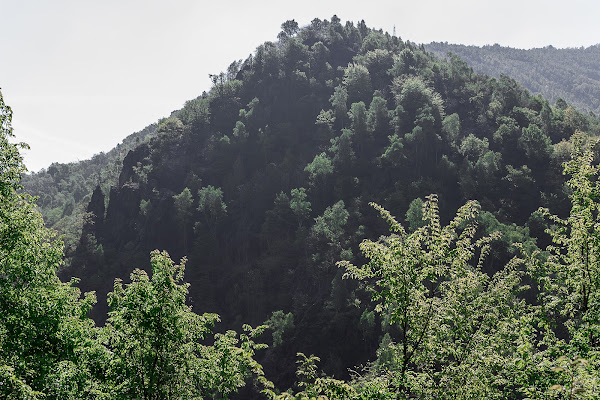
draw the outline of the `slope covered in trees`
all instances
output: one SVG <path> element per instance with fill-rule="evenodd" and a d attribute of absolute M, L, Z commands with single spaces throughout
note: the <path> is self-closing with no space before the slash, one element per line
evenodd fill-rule
<path fill-rule="evenodd" d="M 585 48 L 574 48 L 558 49 L 551 46 L 526 50 L 507 47 L 498 45 L 478 47 L 443 43 L 431 43 L 424 46 L 426 49 L 441 57 L 445 57 L 448 52 L 454 53 L 467 62 L 477 72 L 486 74 L 498 78 L 502 74 L 512 77 L 533 93 L 540 94 L 552 103 L 562 98 L 580 110 L 590 111 L 600 114 L 600 74 L 597 67 L 600 62 L 600 46 L 596 45 Z"/>
<path fill-rule="evenodd" d="M 303 398 L 354 399 L 587 398 L 598 397 L 597 325 L 598 247 L 597 158 L 598 141 L 580 132 L 573 137 L 574 150 L 564 171 L 572 176 L 567 185 L 572 190 L 570 215 L 565 220 L 540 209 L 555 225 L 549 232 L 553 243 L 544 257 L 534 250 L 512 260 L 492 276 L 481 271 L 492 242 L 500 237 L 499 232 L 481 236 L 478 232 L 479 203 L 468 201 L 447 225 L 441 224 L 437 196 L 431 194 L 422 205 L 422 225 L 409 234 L 387 210 L 373 203 L 394 234 L 374 242 L 366 240 L 360 246 L 369 263 L 358 267 L 344 260 L 337 265 L 346 271 L 345 276 L 365 282 L 386 325 L 397 328 L 395 343 L 388 332 L 383 338 L 376 360 L 348 382 L 320 375 L 316 365 L 320 358 L 298 353 L 297 386 L 281 393 L 264 375 L 261 365 L 254 360 L 255 351 L 266 347 L 254 341 L 266 327 L 246 327 L 239 339 L 234 331 L 215 335 L 211 345 L 201 343 L 218 317 L 214 314 L 195 315 L 185 303 L 189 286 L 182 283 L 185 259 L 176 266 L 165 252 L 152 252 L 152 277 L 140 269 L 133 271 L 129 285 L 117 279 L 108 300 L 111 308 L 106 325 L 98 329 L 85 314 L 95 300 L 92 292 L 81 299 L 73 282 L 62 284 L 54 274 L 60 262 L 60 244 L 43 224 L 28 195 L 18 192 L 20 173 L 24 170 L 19 153 L 20 144 L 10 144 L 10 111 L 0 98 L 0 152 L 3 161 L 0 177 L 0 264 L 2 316 L 0 322 L 0 395 L 8 399 L 149 399 L 230 398 L 253 373 L 264 398 L 278 400 Z M 525 273 L 539 291 L 538 304 L 530 304 L 518 296 Z M 282 315 L 279 311 L 270 320 L 275 346 L 281 345 Z"/>
<path fill-rule="evenodd" d="M 144 265 L 148 253 L 155 248 L 165 249 L 176 258 L 186 255 L 192 303 L 221 314 L 226 326 L 238 326 L 243 320 L 257 325 L 278 309 L 294 315 L 294 327 L 284 332 L 284 345 L 269 351 L 265 367 L 282 372 L 277 363 L 292 358 L 296 350 L 321 355 L 325 371 L 346 377 L 346 367 L 367 361 L 369 351 L 377 347 L 381 331 L 367 299 L 352 282 L 341 280 L 342 272 L 334 264 L 339 260 L 360 260 L 359 240 L 381 233 L 381 224 L 367 203 L 374 200 L 396 215 L 406 215 L 413 228 L 420 226 L 419 201 L 431 193 L 439 193 L 441 218 L 445 219 L 469 199 L 478 199 L 485 212 L 480 215 L 486 229 L 502 229 L 508 234 L 484 268 L 495 270 L 511 256 L 510 240 L 521 240 L 534 245 L 528 234 L 546 241 L 539 216 L 529 217 L 541 205 L 565 214 L 569 203 L 560 165 L 569 157 L 569 138 L 578 129 L 596 133 L 597 121 L 569 107 L 551 106 L 544 98 L 532 96 L 511 78 L 492 79 L 475 73 L 459 58 L 438 59 L 411 43 L 359 24 L 343 23 L 335 17 L 328 21 L 315 20 L 302 30 L 290 22 L 275 41 L 262 44 L 247 60 L 233 63 L 226 73 L 213 76 L 214 88 L 159 124 L 160 134 L 126 155 L 118 184 L 108 193 L 96 190 L 87 209 L 91 216 L 83 231 L 79 247 L 65 276 L 80 276 L 83 290 L 97 290 L 100 302 L 95 315 L 101 323 L 104 300 L 115 276 L 126 276 L 133 266 Z M 280 379 L 292 380 L 293 370 Z"/>
<path fill-rule="evenodd" d="M 100 153 L 87 160 L 65 164 L 61 163 L 53 163 L 47 169 L 24 175 L 21 183 L 27 193 L 35 194 L 38 198 L 37 205 L 44 219 L 46 226 L 59 232 L 64 238 L 67 256 L 71 255 L 77 246 L 84 221 L 87 217 L 85 210 L 95 187 L 99 186 L 106 192 L 117 183 L 123 160 L 127 153 L 141 143 L 156 134 L 156 124 L 152 124 L 142 130 L 130 135 L 114 148 L 106 153 Z"/>
<path fill-rule="evenodd" d="M 161 312 L 159 295 L 168 295 L 165 304 L 177 304 L 182 321 L 194 320 L 182 302 L 188 289 L 181 286 L 181 270 L 162 253 L 152 253 L 153 275 L 132 268 L 147 265 L 148 253 L 159 247 L 177 258 L 187 256 L 186 279 L 190 284 L 188 302 L 196 309 L 220 313 L 224 328 L 270 321 L 274 345 L 259 356 L 265 372 L 279 390 L 290 387 L 295 380 L 295 353 L 300 352 L 321 357 L 320 368 L 336 378 L 349 378 L 348 368 L 363 364 L 368 370 L 347 382 L 317 375 L 314 357 L 300 356 L 297 396 L 326 394 L 329 398 L 468 398 L 473 393 L 486 398 L 517 398 L 545 393 L 552 383 L 573 391 L 567 376 L 580 374 L 578 360 L 563 374 L 549 370 L 561 356 L 590 358 L 594 349 L 595 275 L 588 274 L 590 264 L 573 264 L 580 241 L 567 248 L 569 232 L 585 233 L 570 216 L 569 193 L 595 219 L 593 189 L 577 197 L 578 190 L 594 184 L 593 141 L 576 131 L 585 131 L 592 137 L 598 134 L 598 120 L 564 104 L 551 105 L 541 96 L 532 96 L 509 77 L 492 78 L 477 74 L 457 57 L 439 59 L 407 41 L 367 27 L 364 22 L 343 24 L 336 16 L 300 28 L 292 20 L 284 23 L 277 42 L 265 42 L 247 60 L 232 63 L 227 72 L 213 76 L 213 88 L 158 124 L 156 135 L 127 154 L 116 185 L 108 192 L 97 186 L 89 200 L 80 240 L 62 277 L 80 277 L 80 289 L 97 291 L 98 303 L 90 310 L 98 325 L 118 330 L 99 347 L 120 355 L 130 350 L 143 365 L 146 355 L 170 353 L 151 340 L 157 333 L 145 328 L 169 324 L 176 333 L 179 325 Z M 205 353 L 193 346 L 204 328 L 196 321 L 197 333 L 173 335 L 201 359 L 190 359 L 188 352 L 175 356 L 177 371 L 209 365 L 237 344 L 236 334 L 218 336 Z M 126 382 L 118 388 L 123 397 L 142 397 L 132 372 L 139 364 L 120 356 L 105 383 Z M 227 388 L 239 386 L 241 374 L 226 386 L 218 379 L 198 385 L 223 396 Z M 574 147 L 580 153 L 569 172 L 581 180 L 566 187 L 562 163 L 569 160 Z M 560 215 L 551 221 L 571 228 L 544 233 L 547 213 L 540 206 Z M 253 362 L 253 344 L 239 345 L 250 352 L 245 371 L 263 372 Z M 359 242 L 385 233 L 388 224 L 396 234 L 376 242 Z M 263 380 L 268 397 L 290 398 L 291 394 L 278 394 Z M 156 372 L 148 371 L 141 383 L 155 384 Z M 554 308 L 535 308 L 537 295 Z M 538 252 L 555 239 L 555 253 Z M 158 324 L 150 323 L 155 311 L 167 319 Z M 572 273 L 552 274 L 567 263 Z M 522 277 L 533 286 L 520 294 Z M 119 338 L 130 337 L 141 334 L 130 346 Z M 130 275 L 131 284 L 112 281 Z M 584 351 L 570 346 L 576 337 Z M 172 292 L 158 290 L 166 282 Z"/>

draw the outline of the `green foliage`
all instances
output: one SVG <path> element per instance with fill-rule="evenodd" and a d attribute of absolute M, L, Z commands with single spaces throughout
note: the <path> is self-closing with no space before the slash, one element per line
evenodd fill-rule
<path fill-rule="evenodd" d="M 248 132 L 247 132 L 245 124 L 241 121 L 237 121 L 233 131 L 233 136 L 236 138 L 242 139 L 246 139 L 248 136 Z"/>
<path fill-rule="evenodd" d="M 564 393 L 564 397 L 571 399 L 592 399 L 598 397 L 598 377 L 596 371 L 590 367 L 590 363 L 580 357 L 576 357 L 572 360 L 564 356 L 560 356 L 556 361 L 552 371 L 556 373 L 561 377 L 564 384 L 555 384 L 550 387 L 550 392 L 559 394 Z"/>
<path fill-rule="evenodd" d="M 56 272 L 62 262 L 62 243 L 50 229 L 45 228 L 42 218 L 36 208 L 32 197 L 19 191 L 20 176 L 25 170 L 19 150 L 26 145 L 12 143 L 11 111 L 0 94 L 0 325 L 0 393 L 4 398 L 42 398 L 41 393 L 49 393 L 49 398 L 62 398 L 53 394 L 55 385 L 60 385 L 58 372 L 65 365 L 77 365 L 85 359 L 94 330 L 92 321 L 84 317 L 96 300 L 94 294 L 87 294 L 84 299 L 80 299 L 80 291 L 75 287 L 76 279 L 65 285 L 58 279 Z M 78 370 L 85 379 L 90 379 L 90 371 L 83 366 Z M 78 387 L 78 396 L 84 396 L 91 387 Z"/>
<path fill-rule="evenodd" d="M 317 370 L 316 363 L 321 360 L 315 356 L 306 357 L 303 353 L 298 353 L 297 369 L 296 373 L 299 379 L 298 385 L 301 390 L 294 394 L 290 391 L 277 395 L 273 394 L 272 399 L 277 400 L 308 399 L 346 399 L 355 398 L 356 392 L 353 387 L 343 381 L 325 377 L 319 377 Z"/>
<path fill-rule="evenodd" d="M 530 125 L 526 128 L 523 128 L 523 132 L 518 141 L 518 145 L 525 153 L 528 159 L 545 161 L 549 159 L 552 151 L 551 141 L 549 137 L 543 133 L 539 127 L 535 125 Z"/>
<path fill-rule="evenodd" d="M 183 246 L 187 251 L 188 241 L 188 230 L 192 225 L 193 205 L 193 198 L 190 189 L 186 187 L 180 194 L 173 196 L 175 212 L 175 217 L 182 229 L 183 235 Z M 148 204 L 146 203 L 142 209 L 142 202 L 140 202 L 140 211 L 147 211 Z"/>
<path fill-rule="evenodd" d="M 266 348 L 264 344 L 256 343 L 255 339 L 268 327 L 264 325 L 254 328 L 248 325 L 243 325 L 244 332 L 238 336 L 236 332 L 230 330 L 223 334 L 215 334 L 214 344 L 210 346 L 202 346 L 200 353 L 202 357 L 198 371 L 202 388 L 200 392 L 205 397 L 217 399 L 226 399 L 246 384 L 246 380 L 252 375 L 256 376 L 257 383 L 264 387 L 266 392 L 273 384 L 266 380 L 261 365 L 253 357 L 256 351 Z"/>
<path fill-rule="evenodd" d="M 481 226 L 486 234 L 491 234 L 494 232 L 500 232 L 501 236 L 499 240 L 503 245 L 506 251 L 513 256 L 520 254 L 523 249 L 526 253 L 530 254 L 538 250 L 535 242 L 535 238 L 530 237 L 528 228 L 519 226 L 515 224 L 505 224 L 498 221 L 498 219 L 491 213 L 486 211 L 479 214 L 479 222 Z M 500 252 L 500 247 L 495 250 Z"/>
<path fill-rule="evenodd" d="M 42 398 L 43 393 L 35 391 L 19 377 L 14 374 L 14 368 L 5 365 L 1 365 L 0 368 L 0 393 L 8 400 L 34 400 Z"/>
<path fill-rule="evenodd" d="M 331 206 L 327 207 L 321 215 L 314 219 L 314 223 L 309 232 L 308 241 L 311 245 L 313 265 L 317 267 L 315 275 L 329 270 L 340 257 L 345 257 L 347 252 L 345 251 L 348 245 L 346 238 L 344 229 L 348 221 L 350 214 L 346 208 L 342 199 Z"/>
<path fill-rule="evenodd" d="M 117 279 L 108 300 L 111 309 L 103 334 L 109 348 L 113 354 L 110 379 L 113 383 L 116 398 L 184 398 L 196 394 L 203 378 L 198 369 L 200 345 L 199 341 L 205 338 L 218 318 L 215 314 L 196 315 L 185 303 L 189 285 L 182 283 L 185 264 L 185 260 L 175 266 L 166 253 L 155 251 L 151 255 L 152 279 L 144 271 L 137 269 L 131 275 L 131 283 L 126 285 Z"/>
<path fill-rule="evenodd" d="M 582 340 L 578 345 L 585 349 L 595 348 L 599 337 L 594 326 L 600 323 L 598 306 L 600 293 L 600 253 L 599 242 L 600 232 L 598 217 L 600 206 L 598 202 L 598 166 L 594 164 L 594 154 L 589 144 L 586 146 L 584 134 L 579 133 L 574 138 L 574 147 L 572 159 L 565 166 L 565 173 L 572 175 L 567 184 L 572 189 L 571 200 L 572 206 L 568 218 L 564 219 L 549 214 L 547 209 L 540 210 L 556 225 L 548 231 L 554 244 L 547 249 L 552 253 L 541 271 L 536 271 L 545 296 L 543 302 L 554 307 L 556 312 L 569 319 L 565 324 L 576 343 Z"/>
<path fill-rule="evenodd" d="M 299 26 L 298 24 L 294 19 L 283 22 L 281 25 L 282 32 L 277 36 L 281 39 L 292 37 L 294 35 L 299 31 Z"/>
<path fill-rule="evenodd" d="M 283 233 L 288 234 L 292 227 L 295 225 L 293 215 L 290 208 L 290 198 L 286 193 L 280 192 L 275 197 L 273 204 L 273 208 L 266 213 L 265 221 L 262 228 L 263 232 L 268 233 L 277 238 L 281 238 Z"/>
<path fill-rule="evenodd" d="M 86 315 L 95 301 L 94 294 L 87 294 L 82 300 L 74 280 L 65 285 L 57 278 L 56 271 L 62 260 L 62 244 L 49 229 L 45 228 L 40 214 L 36 211 L 31 197 L 18 191 L 20 175 L 24 169 L 17 145 L 11 144 L 10 110 L 0 97 L 1 123 L 0 150 L 1 162 L 0 191 L 0 311 L 0 397 L 10 399 L 176 399 L 200 397 L 227 398 L 245 384 L 247 378 L 253 373 L 265 387 L 273 387 L 263 376 L 262 367 L 253 358 L 255 351 L 267 347 L 254 341 L 267 327 L 244 327 L 245 333 L 239 336 L 233 331 L 215 335 L 213 344 L 201 344 L 218 318 L 215 314 L 196 315 L 186 303 L 189 285 L 183 282 L 185 259 L 176 266 L 166 253 L 153 252 L 151 256 L 152 278 L 140 269 L 131 273 L 131 283 L 123 284 L 118 278 L 108 299 L 110 310 L 105 327 L 98 330 Z M 179 215 L 183 219 L 190 217 L 192 201 L 190 189 L 186 188 L 173 198 Z M 210 197 L 222 198 L 219 190 L 208 187 L 202 200 L 208 212 L 214 212 Z M 215 209 L 224 213 L 224 204 Z"/>
<path fill-rule="evenodd" d="M 192 195 L 190 190 L 186 187 L 180 194 L 173 196 L 174 204 L 176 212 L 176 217 L 182 224 L 189 220 L 192 215 L 193 207 L 193 200 Z"/>
<path fill-rule="evenodd" d="M 378 96 L 374 96 L 370 104 L 367 119 L 367 123 L 368 131 L 373 134 L 374 133 L 380 134 L 386 132 L 389 124 L 388 110 L 386 102 L 384 98 Z"/>
<path fill-rule="evenodd" d="M 185 125 L 191 126 L 195 130 L 204 130 L 210 123 L 210 108 L 207 99 L 197 98 L 186 102 L 184 108 L 181 110 L 180 117 L 181 122 Z"/>
<path fill-rule="evenodd" d="M 335 121 L 335 116 L 333 116 L 333 114 L 332 110 L 328 110 L 328 111 L 321 110 L 321 111 L 317 117 L 317 119 L 315 123 L 317 126 L 324 126 L 327 131 L 331 132 Z"/>
<path fill-rule="evenodd" d="M 596 398 L 598 394 L 598 372 L 600 368 L 597 357 L 599 339 L 598 328 L 600 320 L 597 308 L 598 300 L 598 233 L 598 171 L 593 148 L 597 139 L 590 140 L 581 132 L 573 137 L 573 152 L 571 160 L 565 164 L 565 173 L 572 176 L 567 183 L 571 191 L 571 207 L 568 217 L 563 219 L 542 208 L 539 212 L 550 220 L 553 225 L 547 231 L 553 242 L 547 249 L 549 254 L 543 257 L 537 251 L 529 252 L 528 267 L 538 292 L 538 305 L 534 309 L 535 327 L 540 338 L 537 352 L 532 351 L 533 356 L 542 361 L 531 375 L 535 375 L 538 385 L 537 395 L 544 392 L 544 383 L 550 395 L 562 398 Z"/>
<path fill-rule="evenodd" d="M 131 167 L 135 176 L 136 177 L 131 179 L 135 179 L 135 181 L 139 183 L 146 184 L 148 183 L 148 176 L 152 169 L 152 165 L 142 165 L 142 163 L 138 162 L 137 165 Z"/>
<path fill-rule="evenodd" d="M 347 111 L 348 95 L 347 89 L 341 85 L 335 88 L 333 94 L 330 99 L 331 104 L 333 108 L 337 120 L 342 121 L 345 119 L 345 115 Z"/>
<path fill-rule="evenodd" d="M 445 117 L 442 123 L 442 129 L 444 133 L 448 138 L 448 141 L 452 144 L 456 146 L 461 133 L 460 118 L 458 114 L 454 113 Z"/>
<path fill-rule="evenodd" d="M 211 185 L 209 185 L 200 189 L 198 193 L 198 206 L 197 210 L 204 214 L 205 217 L 208 222 L 215 223 L 227 214 L 227 207 L 223 200 L 223 192 L 221 188 L 216 188 Z"/>
<path fill-rule="evenodd" d="M 368 52 L 361 57 L 361 56 L 356 57 L 357 61 L 365 66 L 370 72 L 373 88 L 380 89 L 388 85 L 391 78 L 389 76 L 388 71 L 392 66 L 394 61 L 393 58 L 393 53 L 388 50 L 380 48 Z"/>
<path fill-rule="evenodd" d="M 158 124 L 157 131 L 159 133 L 169 133 L 173 134 L 182 133 L 184 126 L 180 119 L 176 117 L 171 117 L 163 120 Z"/>
<path fill-rule="evenodd" d="M 173 263 L 166 252 L 153 251 L 151 255 L 152 273 L 151 279 L 144 271 L 137 269 L 131 274 L 131 283 L 124 285 L 119 279 L 115 280 L 114 291 L 108 295 L 111 309 L 106 325 L 103 329 L 102 336 L 111 353 L 109 377 L 112 389 L 112 398 L 174 399 L 193 398 L 200 396 L 210 396 L 214 398 L 227 398 L 245 384 L 246 378 L 253 374 L 262 377 L 262 368 L 253 358 L 255 351 L 266 347 L 253 341 L 266 327 L 253 328 L 245 326 L 245 333 L 238 338 L 233 330 L 223 334 L 216 334 L 212 345 L 200 344 L 208 335 L 218 318 L 216 314 L 196 315 L 186 303 L 189 285 L 183 282 L 185 259 L 177 266 Z"/>
<path fill-rule="evenodd" d="M 395 78 L 392 85 L 392 91 L 394 92 L 397 105 L 402 106 L 407 115 L 408 121 L 414 121 L 417 123 L 420 114 L 425 106 L 438 123 L 441 123 L 444 116 L 444 112 L 443 101 L 439 93 L 435 92 L 431 87 L 429 87 L 421 77 L 409 77 L 405 78 Z"/>
<path fill-rule="evenodd" d="M 341 200 L 329 207 L 327 207 L 323 214 L 315 219 L 315 223 L 311 229 L 311 235 L 317 238 L 322 239 L 333 244 L 338 243 L 343 233 L 343 228 L 347 221 L 349 216 L 348 212 L 345 208 L 344 202 Z"/>
<path fill-rule="evenodd" d="M 265 323 L 272 331 L 273 343 L 273 347 L 280 346 L 283 342 L 282 338 L 285 331 L 290 329 L 294 329 L 294 318 L 292 313 L 285 314 L 281 309 L 277 311 L 273 312 L 271 316 Z"/>
<path fill-rule="evenodd" d="M 8 139 L 13 137 L 12 128 L 12 111 L 10 107 L 6 105 L 2 96 L 0 96 L 0 142 L 2 151 L 0 161 L 0 193 L 3 197 L 7 197 L 20 188 L 19 183 L 21 176 L 26 170 L 22 157 L 19 153 L 20 149 L 25 149 L 29 147 L 23 143 L 10 143 Z"/>
<path fill-rule="evenodd" d="M 140 214 L 145 216 L 149 216 L 148 215 L 151 209 L 151 202 L 148 200 L 142 199 L 140 202 Z"/>
<path fill-rule="evenodd" d="M 332 161 L 338 170 L 342 170 L 345 168 L 349 167 L 356 158 L 356 155 L 352 145 L 353 143 L 354 132 L 349 129 L 343 129 L 341 135 L 331 140 L 331 146 L 329 150 L 333 155 Z"/>
<path fill-rule="evenodd" d="M 348 94 L 348 101 L 352 104 L 361 101 L 367 101 L 372 95 L 372 89 L 370 75 L 368 70 L 365 66 L 358 64 L 349 64 L 344 73 L 343 82 L 345 88 Z"/>
<path fill-rule="evenodd" d="M 385 35 L 381 31 L 371 30 L 364 38 L 361 48 L 361 52 L 365 53 L 369 51 L 374 51 L 378 49 L 385 49 L 387 46 L 387 39 Z"/>
<path fill-rule="evenodd" d="M 408 209 L 406 213 L 406 220 L 408 227 L 409 232 L 413 232 L 417 229 L 422 227 L 426 224 L 426 220 L 423 218 L 423 214 L 422 212 L 424 203 L 421 197 L 413 200 L 410 204 Z"/>
<path fill-rule="evenodd" d="M 316 155 L 312 162 L 307 165 L 304 170 L 308 172 L 310 181 L 313 185 L 319 180 L 325 179 L 326 176 L 333 173 L 333 166 L 331 161 L 327 154 L 323 152 L 323 153 Z"/>
<path fill-rule="evenodd" d="M 419 62 L 418 57 L 412 49 L 408 48 L 404 48 L 400 53 L 394 56 L 394 62 L 392 67 L 389 71 L 390 75 L 397 77 L 403 75 L 415 74 L 419 66 Z"/>
<path fill-rule="evenodd" d="M 381 159 L 389 163 L 394 166 L 400 166 L 402 162 L 406 157 L 404 150 L 404 144 L 402 138 L 397 134 L 393 134 L 388 137 L 389 145 L 385 148 L 384 152 L 381 156 Z"/>
<path fill-rule="evenodd" d="M 464 398 L 475 395 L 480 398 L 491 398 L 500 388 L 494 386 L 494 371 L 504 363 L 493 349 L 502 343 L 509 344 L 512 339 L 510 324 L 520 307 L 515 295 L 520 279 L 512 264 L 491 278 L 481 270 L 491 242 L 499 236 L 494 234 L 475 240 L 479 207 L 476 202 L 469 202 L 458 211 L 456 217 L 446 226 L 441 226 L 436 196 L 431 195 L 423 205 L 423 219 L 426 224 L 408 235 L 389 213 L 379 206 L 375 206 L 395 234 L 375 242 L 364 240 L 360 247 L 370 263 L 359 268 L 343 260 L 337 264 L 346 270 L 344 277 L 358 279 L 370 284 L 373 299 L 377 302 L 376 310 L 400 331 L 399 343 L 386 345 L 392 350 L 392 362 L 386 362 L 401 395 L 423 398 Z"/>
<path fill-rule="evenodd" d="M 301 227 L 303 222 L 310 216 L 311 208 L 311 203 L 306 200 L 306 188 L 297 188 L 291 190 L 290 195 L 291 195 L 289 203 L 290 208 L 296 217 L 298 221 L 298 226 Z"/>
<path fill-rule="evenodd" d="M 358 137 L 363 138 L 367 135 L 367 112 L 365 104 L 361 101 L 362 102 L 354 103 L 352 104 L 349 112 L 348 113 L 351 123 L 351 127 L 353 131 Z"/>
<path fill-rule="evenodd" d="M 472 134 L 470 134 L 463 139 L 460 146 L 459 151 L 466 159 L 472 162 L 476 162 L 487 152 L 489 148 L 489 144 L 487 138 L 479 139 Z"/>
<path fill-rule="evenodd" d="M 395 326 L 398 333 L 395 342 L 387 332 L 377 352 L 377 360 L 364 376 L 357 375 L 350 383 L 319 377 L 315 364 L 319 358 L 300 355 L 298 372 L 300 393 L 293 394 L 289 391 L 277 398 L 300 398 L 322 396 L 332 398 L 398 398 L 413 397 L 426 399 L 489 398 L 596 398 L 598 394 L 598 305 L 598 235 L 598 168 L 595 164 L 595 142 L 580 133 L 573 138 L 573 157 L 565 166 L 565 172 L 571 175 L 568 185 L 572 191 L 570 216 L 565 220 L 541 210 L 556 226 L 548 230 L 553 242 L 547 255 L 540 253 L 529 239 L 527 230 L 514 225 L 501 224 L 490 212 L 480 214 L 478 203 L 468 202 L 446 226 L 441 226 L 436 196 L 429 196 L 426 202 L 414 200 L 407 214 L 407 221 L 417 220 L 416 207 L 422 205 L 422 226 L 415 224 L 409 234 L 384 208 L 374 205 L 395 234 L 375 242 L 365 240 L 360 247 L 369 263 L 360 268 L 344 260 L 337 264 L 347 270 L 344 276 L 361 280 L 370 290 L 384 321 Z M 495 230 L 503 232 L 502 240 L 525 253 L 526 260 L 514 259 L 491 277 L 482 271 L 490 246 L 501 237 Z M 518 296 L 522 273 L 517 268 L 525 260 L 541 295 L 536 305 L 527 305 Z M 361 329 L 366 332 L 373 324 L 373 313 L 364 311 L 360 320 Z M 487 235 L 476 240 L 479 220 Z M 317 219 L 314 229 L 325 225 L 324 219 Z M 512 182 L 518 181 L 518 171 L 513 169 Z"/>

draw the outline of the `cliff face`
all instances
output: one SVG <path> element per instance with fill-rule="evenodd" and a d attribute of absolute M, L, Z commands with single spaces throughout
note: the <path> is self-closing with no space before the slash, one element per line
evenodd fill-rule
<path fill-rule="evenodd" d="M 360 240 L 385 234 L 387 229 L 367 203 L 373 201 L 383 205 L 407 225 L 416 226 L 413 199 L 439 193 L 442 218 L 446 218 L 468 199 L 476 198 L 488 212 L 482 229 L 506 229 L 509 238 L 498 244 L 488 266 L 491 271 L 511 256 L 510 240 L 529 241 L 529 228 L 544 232 L 529 216 L 540 204 L 560 210 L 566 199 L 560 165 L 563 155 L 560 143 L 578 129 L 594 130 L 597 122 L 574 111 L 573 116 L 538 97 L 532 97 L 509 77 L 497 80 L 476 74 L 458 59 L 440 60 L 409 43 L 358 24 L 341 25 L 338 20 L 314 22 L 294 36 L 261 45 L 253 56 L 230 67 L 229 73 L 218 76 L 211 92 L 186 103 L 185 107 L 159 123 L 156 137 L 126 155 L 117 185 L 111 189 L 105 216 L 103 195 L 95 190 L 88 207 L 90 222 L 85 225 L 77 254 L 64 276 L 81 276 L 83 290 L 97 290 L 99 301 L 93 315 L 100 321 L 106 314 L 106 296 L 115 277 L 126 280 L 133 268 L 147 268 L 150 250 L 166 249 L 174 259 L 187 256 L 186 279 L 190 284 L 190 301 L 196 311 L 220 313 L 223 329 L 247 322 L 254 325 L 265 321 L 274 310 L 294 313 L 295 328 L 285 332 L 283 345 L 270 349 L 262 362 L 283 388 L 294 379 L 294 356 L 297 351 L 320 356 L 325 372 L 342 378 L 349 367 L 364 363 L 377 347 L 382 330 L 365 292 L 343 278 L 335 263 L 344 258 L 360 264 Z"/>

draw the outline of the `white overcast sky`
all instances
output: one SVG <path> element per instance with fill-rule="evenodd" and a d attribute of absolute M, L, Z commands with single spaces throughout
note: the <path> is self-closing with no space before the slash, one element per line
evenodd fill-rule
<path fill-rule="evenodd" d="M 314 18 L 329 19 L 335 14 L 344 22 L 365 20 L 368 26 L 390 32 L 396 27 L 396 34 L 403 39 L 418 43 L 437 41 L 480 45 L 497 43 L 518 48 L 528 48 L 552 45 L 558 48 L 588 46 L 600 43 L 600 3 L 595 0 L 459 0 L 329 1 L 301 0 L 297 1 L 103 0 L 0 0 L 0 86 L 6 103 L 13 108 L 13 125 L 17 140 L 27 142 L 32 148 L 24 154 L 28 170 L 37 171 L 55 161 L 66 162 L 86 159 L 101 151 L 108 151 L 128 135 L 158 120 L 210 88 L 208 74 L 223 71 L 233 60 L 244 59 L 266 40 L 275 41 L 282 22 L 294 18 L 302 27 Z"/>

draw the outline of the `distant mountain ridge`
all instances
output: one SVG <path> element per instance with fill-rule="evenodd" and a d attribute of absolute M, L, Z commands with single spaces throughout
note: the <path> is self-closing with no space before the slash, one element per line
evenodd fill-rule
<path fill-rule="evenodd" d="M 508 75 L 518 81 L 526 88 L 534 94 L 540 94 L 553 103 L 561 97 L 568 103 L 583 111 L 591 111 L 596 114 L 600 114 L 600 44 L 587 47 L 559 49 L 551 46 L 526 50 L 501 46 L 497 44 L 480 47 L 434 42 L 424 45 L 426 49 L 438 56 L 445 57 L 448 52 L 452 52 L 468 63 L 476 72 L 486 74 L 497 78 L 502 74 Z"/>

